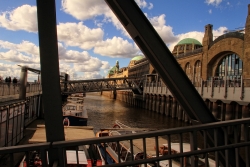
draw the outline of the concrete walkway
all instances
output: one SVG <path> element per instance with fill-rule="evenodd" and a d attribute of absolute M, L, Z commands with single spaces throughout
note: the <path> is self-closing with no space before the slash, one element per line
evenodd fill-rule
<path fill-rule="evenodd" d="M 32 137 L 36 130 L 37 125 L 43 124 L 44 126 L 44 119 L 37 119 L 35 120 L 27 126 L 24 130 L 24 138 L 16 145 L 21 145 L 28 144 L 29 139 L 32 138 Z M 7 156 L 3 156 L 5 157 L 0 157 L 0 167 L 9 167 L 11 166 L 11 162 L 9 157 Z M 13 163 L 15 167 L 18 167 L 20 162 L 24 155 L 24 153 L 19 153 L 14 155 L 14 163 Z"/>

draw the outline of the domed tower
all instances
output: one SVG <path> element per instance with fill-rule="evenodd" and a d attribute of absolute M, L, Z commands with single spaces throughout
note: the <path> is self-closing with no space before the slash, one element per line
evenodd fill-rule
<path fill-rule="evenodd" d="M 186 38 L 182 40 L 181 40 L 174 48 L 172 52 L 173 55 L 175 56 L 185 53 L 190 52 L 194 50 L 202 47 L 202 45 L 198 40 L 191 38 Z"/>
<path fill-rule="evenodd" d="M 119 61 L 117 59 L 116 63 L 116 67 L 119 71 Z"/>
<path fill-rule="evenodd" d="M 146 57 L 142 55 L 139 55 L 134 57 L 130 60 L 128 67 L 131 67 L 135 65 L 135 62 L 144 58 Z"/>

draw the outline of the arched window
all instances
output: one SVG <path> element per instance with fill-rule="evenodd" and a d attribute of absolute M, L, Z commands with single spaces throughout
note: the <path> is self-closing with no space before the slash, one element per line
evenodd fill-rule
<path fill-rule="evenodd" d="M 197 61 L 196 62 L 194 68 L 194 82 L 195 86 L 199 86 L 200 85 L 201 73 L 201 61 L 199 60 Z"/>
<path fill-rule="evenodd" d="M 189 62 L 188 62 L 185 67 L 185 72 L 189 79 L 191 80 L 192 79 L 191 74 L 191 66 Z"/>
<path fill-rule="evenodd" d="M 240 79 L 242 74 L 243 67 L 243 63 L 239 56 L 233 53 L 234 54 L 229 54 L 224 57 L 218 65 L 216 71 L 215 76 L 220 78 L 227 77 L 227 79 Z"/>

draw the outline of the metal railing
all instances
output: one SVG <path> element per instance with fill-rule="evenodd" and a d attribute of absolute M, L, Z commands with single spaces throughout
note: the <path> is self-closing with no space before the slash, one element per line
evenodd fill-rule
<path fill-rule="evenodd" d="M 202 97 L 204 99 L 213 99 L 213 98 L 221 100 L 227 100 L 232 101 L 239 102 L 242 104 L 248 104 L 250 100 L 250 79 L 235 79 L 215 78 L 211 78 L 210 80 L 202 81 L 203 80 L 198 80 L 198 81 L 193 83 L 193 84 L 198 92 Z M 144 85 L 143 89 L 143 93 L 146 94 L 150 93 L 151 94 L 157 94 L 168 95 L 172 96 L 172 94 L 169 90 L 167 86 L 162 82 L 146 82 Z"/>
<path fill-rule="evenodd" d="M 19 94 L 20 84 L 18 83 L 0 83 L 0 96 L 17 95 Z M 27 93 L 31 93 L 38 92 L 42 90 L 41 84 L 39 83 L 27 83 L 26 92 Z"/>
<path fill-rule="evenodd" d="M 185 166 L 184 161 L 186 157 L 191 157 L 190 166 L 198 166 L 199 161 L 201 160 L 204 166 L 232 166 L 239 167 L 241 166 L 250 167 L 250 142 L 249 131 L 250 120 L 248 117 L 247 119 L 243 119 L 219 122 L 185 127 L 175 128 L 163 130 L 153 131 L 142 133 L 137 133 L 130 135 L 124 135 L 112 137 L 91 138 L 91 139 L 68 141 L 49 142 L 37 144 L 33 144 L 16 146 L 0 148 L 0 155 L 6 154 L 10 155 L 10 163 L 16 153 L 22 153 L 28 157 L 30 151 L 37 151 L 41 153 L 42 167 L 48 166 L 47 151 L 54 150 L 60 152 L 64 152 L 70 147 L 78 150 L 78 146 L 87 145 L 94 145 L 104 143 L 116 142 L 119 147 L 119 141 L 128 141 L 132 147 L 135 139 L 141 139 L 143 147 L 144 154 L 143 158 L 138 160 L 132 159 L 128 161 L 115 164 L 105 165 L 106 166 L 118 167 L 131 166 L 141 164 L 155 164 L 159 166 L 160 161 L 168 160 L 169 167 L 176 159 L 181 166 Z M 146 148 L 148 143 L 145 141 L 149 138 L 153 138 L 155 142 L 155 156 L 149 157 L 148 158 Z M 159 153 L 160 146 L 158 140 L 161 136 L 162 137 L 167 139 L 168 152 L 166 156 Z M 171 150 L 171 143 L 179 143 L 180 149 L 173 153 Z M 57 162 L 53 162 L 56 164 L 61 164 L 59 167 L 66 166 L 67 161 L 63 157 Z M 183 151 L 183 145 L 184 142 L 190 143 L 190 151 Z M 222 142 L 218 137 L 218 133 L 222 133 L 224 138 Z M 185 141 L 184 136 L 189 136 L 188 141 Z M 214 164 L 211 163 L 210 159 L 214 159 Z M 120 158 L 121 154 L 118 154 L 118 158 Z M 213 141 L 213 144 L 212 144 L 208 141 Z M 133 156 L 133 148 L 131 152 Z M 200 140 L 201 144 L 198 144 Z M 14 164 L 10 165 L 14 167 Z"/>

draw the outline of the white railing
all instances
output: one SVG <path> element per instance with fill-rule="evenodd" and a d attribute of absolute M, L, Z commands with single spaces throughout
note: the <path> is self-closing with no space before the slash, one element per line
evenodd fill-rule
<path fill-rule="evenodd" d="M 212 79 L 212 80 L 197 82 L 194 85 L 196 89 L 203 99 L 220 99 L 221 101 L 225 100 L 230 101 L 234 101 L 239 102 L 242 104 L 248 104 L 250 100 L 250 79 L 230 80 L 216 80 Z M 168 95 L 172 96 L 172 94 L 165 84 L 162 82 L 157 82 L 159 83 L 153 82 L 147 82 L 144 84 L 143 93 L 146 94 L 155 94 Z"/>

